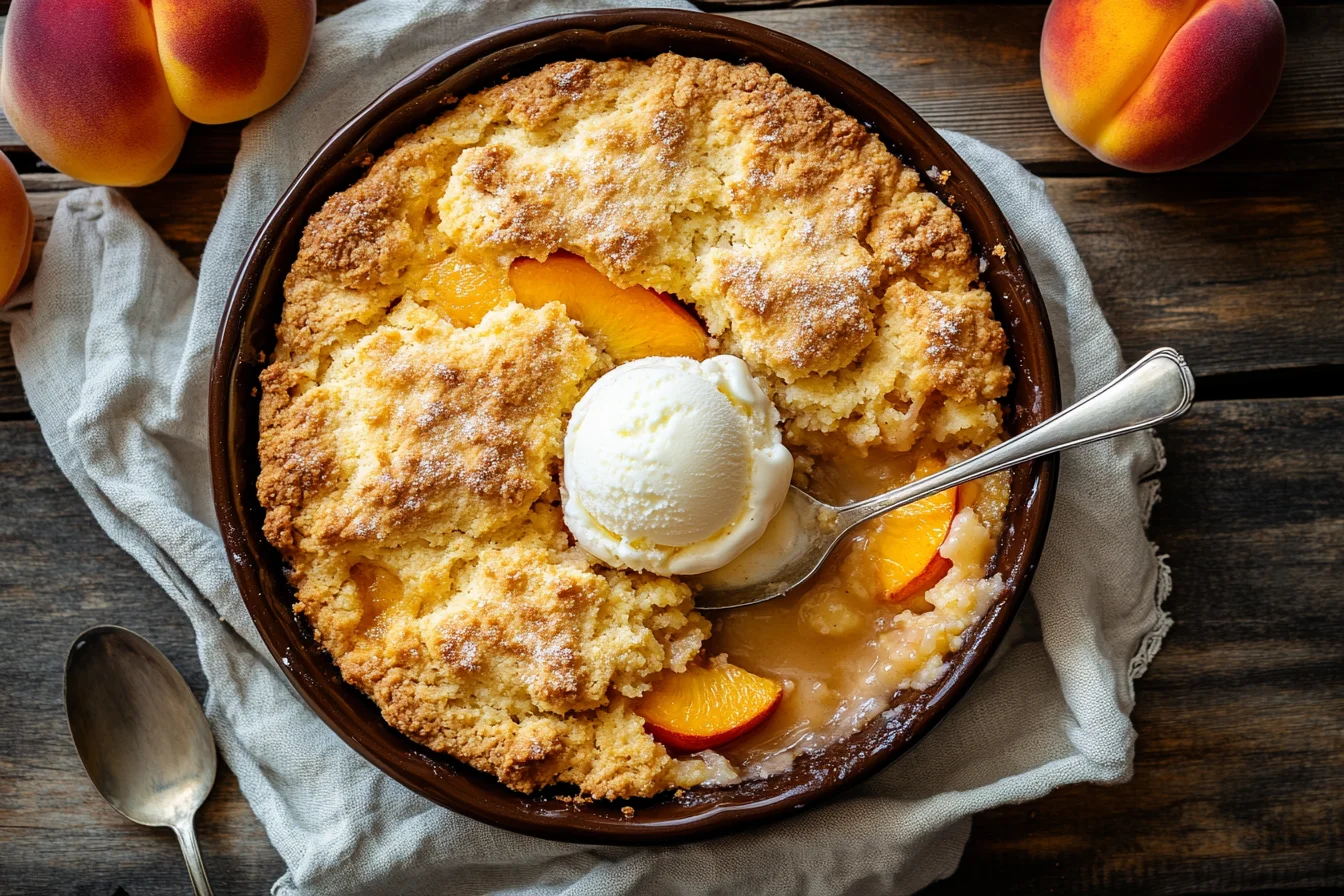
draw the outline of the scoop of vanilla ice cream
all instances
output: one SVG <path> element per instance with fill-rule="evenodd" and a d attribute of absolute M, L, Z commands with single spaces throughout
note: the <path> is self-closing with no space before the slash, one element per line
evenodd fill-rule
<path fill-rule="evenodd" d="M 792 456 L 781 443 L 778 413 L 738 357 L 720 356 L 701 362 L 688 358 L 646 358 L 617 367 L 599 379 L 575 407 L 566 432 L 562 497 L 565 522 L 581 547 L 610 565 L 664 574 L 696 574 L 724 566 L 759 538 L 785 500 L 792 475 Z"/>

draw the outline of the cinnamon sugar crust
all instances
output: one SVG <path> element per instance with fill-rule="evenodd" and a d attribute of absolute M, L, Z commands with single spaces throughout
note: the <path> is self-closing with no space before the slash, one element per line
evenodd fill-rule
<path fill-rule="evenodd" d="M 694 309 L 723 350 L 744 358 L 782 413 L 787 441 L 801 459 L 842 448 L 981 447 L 999 437 L 999 402 L 1010 382 L 1003 333 L 976 278 L 978 261 L 958 218 L 857 121 L 763 68 L 666 54 L 651 61 L 560 62 L 468 97 L 380 157 L 357 183 L 333 197 L 309 221 L 288 279 L 274 360 L 262 375 L 259 497 L 266 512 L 265 534 L 292 567 L 297 603 L 347 680 L 370 695 L 395 727 L 526 792 L 564 781 L 591 798 L 626 798 L 694 785 L 708 774 L 702 762 L 669 757 L 628 706 L 664 668 L 678 670 L 698 654 L 710 631 L 680 581 L 609 569 L 572 546 L 556 504 L 564 421 L 582 393 L 612 362 L 600 341 L 584 335 L 558 303 L 532 310 L 513 302 L 506 273 L 511 260 L 566 251 L 580 255 L 620 286 L 640 285 L 670 293 Z M 500 284 L 498 305 L 475 327 L 457 327 L 434 271 L 452 256 Z"/>

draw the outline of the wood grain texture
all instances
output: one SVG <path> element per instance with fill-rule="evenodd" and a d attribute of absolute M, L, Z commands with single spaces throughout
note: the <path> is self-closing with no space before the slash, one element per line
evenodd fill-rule
<path fill-rule="evenodd" d="M 136 826 L 106 805 L 85 776 L 68 734 L 62 702 L 62 670 L 67 650 L 78 632 L 98 623 L 123 624 L 145 635 L 170 657 L 199 698 L 205 687 L 190 627 L 179 609 L 130 558 L 108 539 L 57 467 L 34 421 L 0 421 L 0 623 L 8 648 L 0 653 L 0 827 L 0 894 L 112 894 L 120 887 L 133 894 L 189 892 L 190 884 L 173 834 Z M 284 869 L 226 767 L 221 764 L 216 786 L 196 821 L 209 875 L 218 893 L 264 893 Z"/>
<path fill-rule="evenodd" d="M 1040 85 L 1038 51 L 1045 5 L 912 6 L 862 5 L 738 12 L 732 15 L 799 37 L 862 69 L 897 94 L 934 125 L 966 132 L 1001 148 L 1026 165 L 1042 173 L 1114 173 L 1058 131 L 1049 114 Z M 1290 49 L 1279 92 L 1261 123 L 1243 142 L 1192 171 L 1252 171 L 1339 168 L 1344 155 L 1344 55 L 1344 4 L 1292 6 L 1284 10 Z M 237 149 L 241 124 L 212 127 L 193 126 L 176 171 L 227 170 Z M 0 150 L 23 153 L 23 144 L 5 121 L 0 120 Z M 24 170 L 33 170 L 34 156 L 17 159 Z"/>
<path fill-rule="evenodd" d="M 1176 587 L 1169 606 L 1177 621 L 1162 652 L 1138 686 L 1136 775 L 1128 785 L 1071 787 L 1024 806 L 1005 807 L 979 815 L 962 868 L 938 892 L 1114 892 L 1158 894 L 1344 886 L 1344 649 L 1344 617 L 1339 612 L 1336 573 L 1344 564 L 1344 398 L 1199 403 L 1189 417 L 1162 430 L 1170 460 L 1151 534 L 1169 556 Z M 21 649 L 0 654 L 0 892 L 111 894 L 118 885 L 135 895 L 183 892 L 186 879 L 171 836 L 135 827 L 104 806 L 85 778 L 66 733 L 60 699 L 60 670 L 68 644 L 82 628 L 105 621 L 128 625 L 153 639 L 183 671 L 199 696 L 203 685 L 188 624 L 170 600 L 101 532 L 55 466 L 33 422 L 0 421 L 0 629 Z M 223 774 L 201 817 L 201 840 L 218 892 L 259 893 L 283 870 L 228 774 Z"/>
<path fill-rule="evenodd" d="M 1088 270 L 1096 295 L 1129 358 L 1168 343 L 1183 350 L 1198 375 L 1344 364 L 1344 316 L 1338 312 L 1344 260 L 1344 170 L 1312 175 L 1269 174 L 1257 176 L 1176 174 L 1144 178 L 1046 178 L 1047 192 L 1067 227 Z"/>
<path fill-rule="evenodd" d="M 0 323 L 0 419 L 27 416 L 30 412 L 14 360 L 9 334 L 9 324 Z"/>

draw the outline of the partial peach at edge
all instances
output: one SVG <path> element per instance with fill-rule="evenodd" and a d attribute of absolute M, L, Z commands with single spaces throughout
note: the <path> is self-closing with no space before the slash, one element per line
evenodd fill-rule
<path fill-rule="evenodd" d="M 1282 16 L 1271 0 L 1054 0 L 1047 13 L 1041 43 L 1041 80 L 1052 115 L 1065 133 L 1102 160 L 1130 170 L 1153 172 L 1173 170 L 1200 162 L 1231 146 L 1248 133 L 1266 110 L 1274 94 L 1284 65 L 1286 38 Z"/>
<path fill-rule="evenodd" d="M 643 718 L 650 733 L 667 747 L 690 752 L 714 748 L 746 734 L 766 721 L 782 700 L 783 688 L 778 682 L 752 673 L 732 664 L 719 662 L 707 666 L 689 665 L 684 672 L 665 672 L 635 705 L 635 712 Z"/>
<path fill-rule="evenodd" d="M 709 338 L 702 325 L 689 311 L 673 298 L 640 286 L 621 288 L 580 257 L 566 253 L 554 253 L 544 261 L 527 258 L 516 259 L 510 270 L 509 279 L 519 302 L 530 307 L 539 307 L 555 300 L 564 304 L 569 315 L 586 335 L 599 337 L 614 360 L 621 362 L 652 356 L 682 356 L 702 360 L 710 355 Z"/>
<path fill-rule="evenodd" d="M 493 309 L 509 303 L 513 298 L 513 291 L 506 274 L 494 268 L 463 260 L 455 253 L 427 269 L 417 292 L 438 311 L 447 317 L 456 327 L 474 327 Z"/>
<path fill-rule="evenodd" d="M 159 60 L 150 6 L 142 0 L 24 0 L 11 4 L 4 33 L 4 64 L 0 71 L 0 100 L 14 130 L 41 158 L 65 174 L 81 180 L 113 186 L 138 186 L 158 179 L 168 172 L 180 151 L 189 123 L 172 101 Z"/>
<path fill-rule="evenodd" d="M 4 306 L 20 284 L 29 264 L 34 226 L 34 216 L 24 188 L 16 170 L 7 157 L 0 153 L 0 307 Z"/>
<path fill-rule="evenodd" d="M 375 562 L 361 560 L 351 565 L 350 578 L 354 584 L 362 606 L 360 619 L 356 626 L 356 634 L 375 639 L 382 637 L 391 622 L 399 616 L 414 616 L 420 601 L 413 595 L 408 595 L 401 579 L 395 572 Z"/>
<path fill-rule="evenodd" d="M 249 117 L 273 105 L 289 91 L 305 66 L 315 21 L 315 0 L 153 0 L 153 19 L 156 30 L 158 52 L 173 102 L 189 119 L 206 124 L 226 123 Z"/>
<path fill-rule="evenodd" d="M 960 488 L 954 487 L 884 515 L 878 520 L 869 542 L 874 555 L 884 597 L 889 601 L 902 602 L 924 592 L 940 581 L 952 567 L 951 561 L 941 555 L 940 548 L 946 539 L 960 505 Z M 936 460 L 925 458 L 917 465 L 916 478 L 923 478 L 943 467 Z"/>

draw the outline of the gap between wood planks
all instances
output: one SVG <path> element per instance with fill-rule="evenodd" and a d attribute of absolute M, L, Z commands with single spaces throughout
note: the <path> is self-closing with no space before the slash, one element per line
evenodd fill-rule
<path fill-rule="evenodd" d="M 1196 377 L 1196 401 L 1218 401 L 1244 399 L 1321 398 L 1344 396 L 1344 365 L 1324 365 L 1309 367 L 1265 370 L 1253 372 L 1232 372 Z"/>

